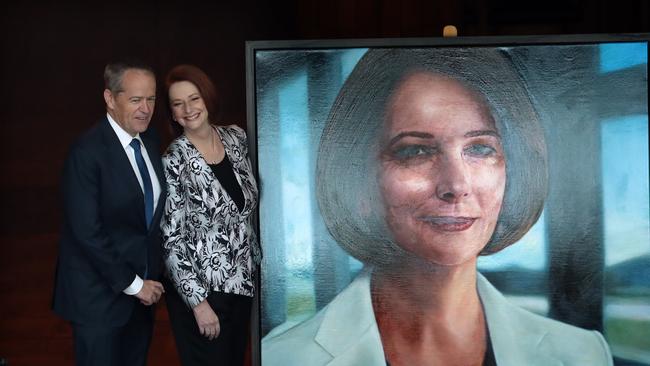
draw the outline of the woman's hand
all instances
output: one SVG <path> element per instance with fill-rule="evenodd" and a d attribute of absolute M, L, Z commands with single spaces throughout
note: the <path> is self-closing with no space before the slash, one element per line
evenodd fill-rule
<path fill-rule="evenodd" d="M 218 317 L 209 304 L 207 300 L 203 300 L 203 301 L 193 308 L 194 315 L 201 335 L 205 336 L 210 340 L 216 339 L 220 333 L 220 323 Z"/>

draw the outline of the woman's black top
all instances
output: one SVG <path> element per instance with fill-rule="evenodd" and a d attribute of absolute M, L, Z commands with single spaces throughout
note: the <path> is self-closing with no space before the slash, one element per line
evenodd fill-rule
<path fill-rule="evenodd" d="M 497 365 L 492 345 L 491 339 L 488 331 L 487 338 L 488 336 L 487 343 L 487 347 L 483 363 L 483 366 L 497 366 Z"/>
<path fill-rule="evenodd" d="M 210 167 L 214 175 L 228 194 L 236 204 L 240 212 L 244 209 L 245 200 L 241 188 L 235 176 L 235 175 L 231 164 L 226 154 L 222 160 L 222 161 L 216 164 L 208 164 Z"/>
<path fill-rule="evenodd" d="M 485 354 L 485 355 L 482 366 L 497 366 L 497 365 L 493 349 L 491 340 L 489 336 L 489 332 L 488 331 L 487 348 Z M 386 366 L 390 366 L 389 362 L 387 360 L 386 362 Z"/>

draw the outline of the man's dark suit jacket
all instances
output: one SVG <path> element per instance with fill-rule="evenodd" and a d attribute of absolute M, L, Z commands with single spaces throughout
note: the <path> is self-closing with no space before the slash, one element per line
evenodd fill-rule
<path fill-rule="evenodd" d="M 140 135 L 156 173 L 152 178 L 160 181 L 161 193 L 150 228 L 146 227 L 144 209 L 144 194 L 126 154 L 117 136 L 105 117 L 77 141 L 72 147 L 66 160 L 62 177 L 64 220 L 60 243 L 53 301 L 53 310 L 65 319 L 78 324 L 122 326 L 127 322 L 134 306 L 139 300 L 122 292 L 131 284 L 137 273 L 142 279 L 148 264 L 147 278 L 158 280 L 162 265 L 159 222 L 165 201 L 165 181 L 162 169 L 157 134 L 151 129 Z"/>

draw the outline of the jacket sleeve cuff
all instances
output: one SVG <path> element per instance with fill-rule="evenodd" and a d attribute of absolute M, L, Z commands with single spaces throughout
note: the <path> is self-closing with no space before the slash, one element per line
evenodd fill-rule
<path fill-rule="evenodd" d="M 195 307 L 208 297 L 209 292 L 203 286 L 199 285 L 194 287 L 193 294 L 189 295 L 185 294 L 181 294 L 181 297 L 184 301 L 189 307 L 191 310 Z"/>

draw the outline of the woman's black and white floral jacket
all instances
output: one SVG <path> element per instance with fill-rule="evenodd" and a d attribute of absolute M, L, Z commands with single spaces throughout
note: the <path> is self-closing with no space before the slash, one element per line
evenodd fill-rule
<path fill-rule="evenodd" d="M 251 216 L 258 202 L 258 191 L 247 151 L 246 132 L 237 126 L 215 127 L 220 137 L 244 196 L 245 204 L 242 212 L 217 180 L 207 163 L 184 134 L 171 143 L 163 157 L 164 168 L 167 184 L 167 196 L 162 223 L 164 256 L 169 277 L 188 306 L 192 308 L 204 300 L 212 290 L 248 296 L 254 296 L 253 270 L 262 258 Z"/>

